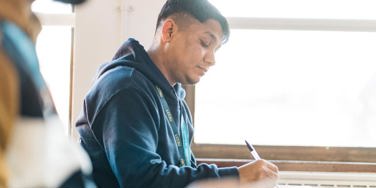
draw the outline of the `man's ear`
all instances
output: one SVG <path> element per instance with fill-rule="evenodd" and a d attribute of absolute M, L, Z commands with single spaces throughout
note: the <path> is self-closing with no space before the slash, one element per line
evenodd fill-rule
<path fill-rule="evenodd" d="M 175 32 L 176 32 L 177 27 L 174 21 L 175 20 L 170 19 L 166 19 L 163 24 L 162 27 L 162 38 L 163 42 L 167 42 L 171 41 L 172 37 L 173 37 Z"/>

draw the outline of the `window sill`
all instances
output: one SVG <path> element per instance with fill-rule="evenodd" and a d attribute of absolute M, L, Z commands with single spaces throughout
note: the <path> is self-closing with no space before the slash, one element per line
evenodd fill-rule
<path fill-rule="evenodd" d="M 344 162 L 320 161 L 303 161 L 281 160 L 269 160 L 278 166 L 280 171 L 298 171 L 321 172 L 353 172 L 372 173 L 376 173 L 376 163 Z M 200 163 L 216 164 L 220 167 L 239 166 L 251 161 L 250 160 L 240 159 L 221 159 L 203 158 L 199 158 L 196 160 Z"/>

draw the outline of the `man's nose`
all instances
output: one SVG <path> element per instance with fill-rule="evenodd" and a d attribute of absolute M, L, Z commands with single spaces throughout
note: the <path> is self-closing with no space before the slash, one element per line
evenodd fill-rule
<path fill-rule="evenodd" d="M 215 59 L 215 55 L 214 52 L 208 52 L 205 57 L 204 62 L 205 60 L 205 63 L 209 64 L 211 66 L 215 65 L 216 61 Z"/>

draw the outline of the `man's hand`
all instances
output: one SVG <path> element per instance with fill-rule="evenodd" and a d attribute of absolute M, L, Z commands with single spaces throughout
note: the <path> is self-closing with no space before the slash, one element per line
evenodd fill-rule
<path fill-rule="evenodd" d="M 240 183 L 243 184 L 249 184 L 260 185 L 260 187 L 265 188 L 272 188 L 277 184 L 278 176 L 278 167 L 275 165 L 265 160 L 261 159 L 246 164 L 239 167 L 239 173 Z"/>

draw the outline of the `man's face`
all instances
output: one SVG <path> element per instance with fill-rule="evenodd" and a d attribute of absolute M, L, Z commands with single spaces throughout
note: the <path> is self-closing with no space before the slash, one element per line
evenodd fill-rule
<path fill-rule="evenodd" d="M 196 84 L 200 79 L 209 69 L 209 68 L 215 64 L 215 52 L 221 45 L 223 33 L 220 24 L 214 20 L 210 19 L 203 23 L 196 20 L 191 24 L 182 30 L 178 30 L 174 37 L 170 42 L 168 52 L 169 60 L 168 65 L 169 75 L 173 82 L 179 82 L 183 84 Z"/>

